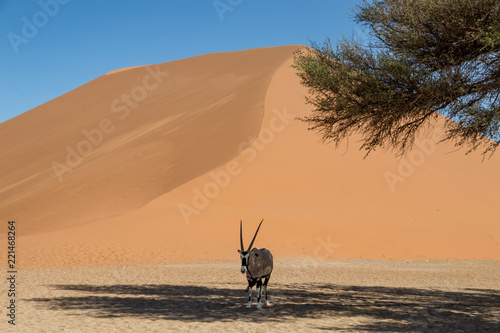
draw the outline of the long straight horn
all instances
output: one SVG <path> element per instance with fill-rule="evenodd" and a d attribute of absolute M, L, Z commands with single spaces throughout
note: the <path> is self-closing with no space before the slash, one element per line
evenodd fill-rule
<path fill-rule="evenodd" d="M 258 229 L 257 227 L 257 230 L 253 238 L 247 251 L 250 251 L 257 235 L 257 234 L 264 219 L 260 222 Z"/>
<path fill-rule="evenodd" d="M 240 219 L 240 240 L 241 250 L 243 253 L 244 249 L 244 248 L 242 236 L 242 222 Z"/>

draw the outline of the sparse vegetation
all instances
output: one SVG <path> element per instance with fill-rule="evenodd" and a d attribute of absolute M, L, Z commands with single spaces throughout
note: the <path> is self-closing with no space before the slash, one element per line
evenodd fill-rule
<path fill-rule="evenodd" d="M 468 152 L 481 148 L 483 154 L 492 156 L 500 141 L 500 2 L 496 0 L 390 0 L 365 2 L 354 8 L 354 21 L 366 27 L 371 37 L 366 46 L 352 39 L 345 38 L 335 44 L 328 40 L 321 44 L 312 41 L 311 47 L 296 52 L 294 65 L 302 82 L 311 91 L 307 101 L 315 107 L 312 115 L 301 119 L 322 135 L 322 141 L 340 143 L 352 133 L 361 133 L 363 138 L 361 148 L 369 153 L 377 148 L 393 148 L 400 155 L 412 148 L 417 131 L 437 117 L 436 111 L 447 117 L 443 141 L 450 140 L 458 147 L 466 147 Z"/>

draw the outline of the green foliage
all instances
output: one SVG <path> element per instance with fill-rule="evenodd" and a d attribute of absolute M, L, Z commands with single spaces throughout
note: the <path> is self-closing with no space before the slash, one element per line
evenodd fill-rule
<path fill-rule="evenodd" d="M 492 26 L 488 27 L 487 31 L 482 31 L 478 33 L 481 42 L 487 47 L 489 47 L 494 48 L 500 44 L 500 31 L 499 27 L 490 27 Z"/>
<path fill-rule="evenodd" d="M 482 146 L 484 154 L 494 152 L 499 143 L 500 133 L 500 2 L 496 0 L 390 0 L 369 2 L 365 0 L 355 11 L 355 21 L 367 27 L 372 38 L 369 45 L 364 46 L 353 40 L 343 39 L 334 45 L 329 39 L 321 45 L 313 42 L 310 48 L 296 52 L 294 65 L 303 84 L 309 88 L 310 94 L 307 101 L 315 107 L 312 116 L 301 119 L 311 124 L 310 128 L 320 132 L 324 141 L 339 143 L 352 133 L 362 133 L 362 147 L 368 153 L 379 147 L 392 147 L 402 154 L 411 148 L 417 131 L 437 117 L 436 111 L 448 117 L 444 140 L 452 140 L 458 146 L 466 146 L 470 151 Z"/>

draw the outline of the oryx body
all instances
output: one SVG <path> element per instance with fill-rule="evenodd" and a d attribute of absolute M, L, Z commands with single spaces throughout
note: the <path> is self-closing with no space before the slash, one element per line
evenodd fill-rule
<path fill-rule="evenodd" d="M 251 308 L 252 291 L 252 287 L 257 284 L 258 298 L 257 308 L 261 309 L 261 299 L 263 286 L 266 299 L 266 305 L 270 305 L 268 300 L 267 287 L 268 282 L 273 269 L 273 257 L 270 251 L 264 248 L 260 249 L 254 248 L 250 250 L 254 242 L 263 220 L 262 219 L 252 241 L 246 252 L 244 249 L 242 235 L 242 223 L 240 220 L 240 240 L 241 250 L 238 250 L 242 261 L 241 272 L 246 274 L 248 282 L 248 288 L 249 296 L 247 308 Z"/>

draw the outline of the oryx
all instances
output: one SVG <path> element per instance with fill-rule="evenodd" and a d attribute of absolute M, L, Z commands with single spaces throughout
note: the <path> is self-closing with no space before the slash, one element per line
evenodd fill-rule
<path fill-rule="evenodd" d="M 252 288 L 257 283 L 258 295 L 258 299 L 257 308 L 260 309 L 261 305 L 262 285 L 264 285 L 264 291 L 266 298 L 266 305 L 270 306 L 267 293 L 267 285 L 273 269 L 273 257 L 270 251 L 264 248 L 259 250 L 255 248 L 251 249 L 263 220 L 260 223 L 248 249 L 245 251 L 243 243 L 242 232 L 242 222 L 240 219 L 240 240 L 241 250 L 238 250 L 242 261 L 241 266 L 241 272 L 246 274 L 248 282 L 248 287 L 247 289 L 249 293 L 247 308 L 251 308 Z M 262 279 L 265 279 L 263 284 Z"/>

